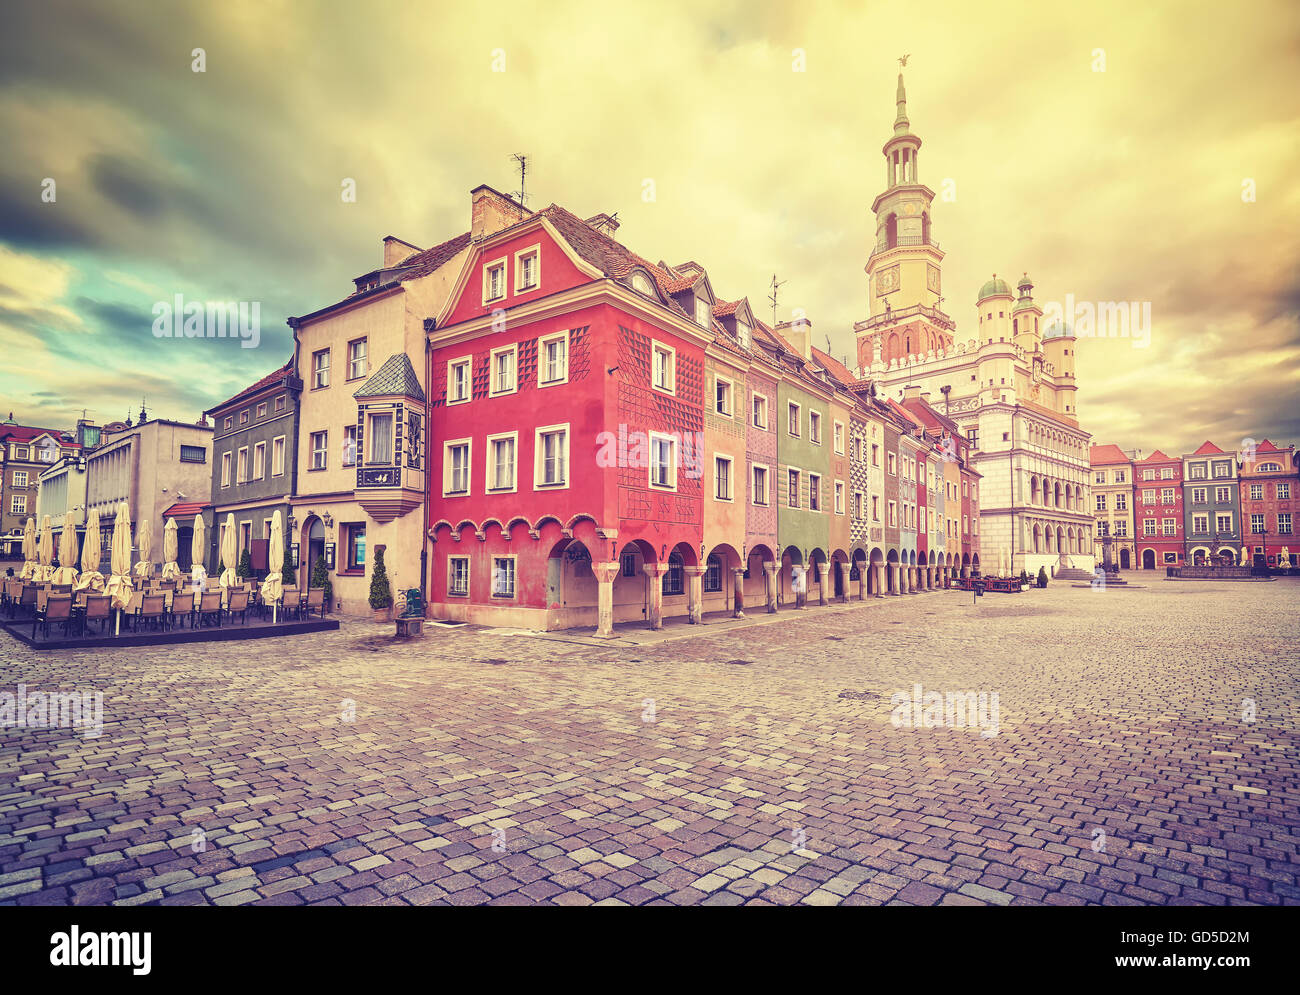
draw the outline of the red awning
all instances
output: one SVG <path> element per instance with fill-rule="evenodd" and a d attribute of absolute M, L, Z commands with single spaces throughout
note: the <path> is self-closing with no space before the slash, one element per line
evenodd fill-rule
<path fill-rule="evenodd" d="M 162 513 L 162 518 L 191 518 L 210 507 L 209 503 L 184 502 L 173 504 Z"/>

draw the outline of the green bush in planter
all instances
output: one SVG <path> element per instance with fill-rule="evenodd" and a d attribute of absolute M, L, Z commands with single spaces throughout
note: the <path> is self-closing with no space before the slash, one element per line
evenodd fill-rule
<path fill-rule="evenodd" d="M 242 580 L 246 579 L 252 576 L 253 572 L 250 553 L 247 548 L 241 553 L 236 570 L 237 576 Z"/>
<path fill-rule="evenodd" d="M 323 556 L 318 556 L 313 569 L 310 581 L 310 587 L 322 587 L 324 591 L 324 604 L 328 610 L 332 605 L 332 584 L 330 580 Z"/>
<path fill-rule="evenodd" d="M 369 596 L 369 603 L 372 610 L 380 611 L 392 606 L 392 596 L 389 582 L 386 572 L 383 549 L 376 550 Z"/>
<path fill-rule="evenodd" d="M 1045 567 L 1040 567 L 1037 577 L 1037 586 L 1040 588 L 1045 588 L 1048 584 L 1048 576 Z"/>
<path fill-rule="evenodd" d="M 296 582 L 296 573 L 292 561 L 292 552 L 286 543 L 281 570 L 282 581 L 285 586 L 292 587 Z"/>

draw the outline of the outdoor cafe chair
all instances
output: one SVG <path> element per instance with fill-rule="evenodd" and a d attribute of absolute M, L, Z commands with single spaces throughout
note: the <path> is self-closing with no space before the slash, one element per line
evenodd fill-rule
<path fill-rule="evenodd" d="M 324 611 L 323 603 L 324 595 L 324 588 L 309 588 L 307 592 L 305 600 L 302 602 L 299 614 L 305 614 L 309 616 L 315 611 L 320 613 L 323 619 Z"/>
<path fill-rule="evenodd" d="M 204 624 L 213 621 L 220 627 L 222 616 L 222 596 L 220 590 L 205 592 L 201 595 L 200 603 L 196 611 L 198 624 Z"/>
<path fill-rule="evenodd" d="M 162 594 L 148 594 L 142 596 L 139 610 L 135 617 L 135 628 L 138 632 L 141 622 L 152 622 L 165 630 L 166 626 L 165 611 L 165 599 Z"/>
<path fill-rule="evenodd" d="M 72 619 L 72 599 L 70 595 L 57 595 L 48 598 L 33 617 L 32 639 L 35 639 L 38 624 L 42 629 L 44 633 L 48 638 L 50 622 L 62 623 L 65 636 L 67 635 Z"/>
<path fill-rule="evenodd" d="M 103 633 L 111 616 L 111 597 L 107 595 L 92 595 L 85 598 L 85 607 L 82 619 L 82 628 L 84 632 L 86 623 L 96 619 L 99 623 L 100 632 Z"/>
<path fill-rule="evenodd" d="M 228 604 L 225 610 L 225 617 L 233 622 L 234 617 L 238 612 L 242 624 L 246 622 L 247 611 L 249 606 L 249 595 L 247 591 L 239 590 L 232 590 L 229 595 Z"/>
<path fill-rule="evenodd" d="M 24 585 L 21 592 L 18 605 L 19 610 L 24 613 L 35 610 L 39 589 L 36 585 Z"/>

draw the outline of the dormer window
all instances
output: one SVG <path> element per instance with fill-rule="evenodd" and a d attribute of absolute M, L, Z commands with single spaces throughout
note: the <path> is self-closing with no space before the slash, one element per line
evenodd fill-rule
<path fill-rule="evenodd" d="M 637 292 L 647 296 L 655 296 L 653 287 L 649 278 L 642 272 L 638 271 L 632 275 L 632 286 Z"/>
<path fill-rule="evenodd" d="M 736 325 L 736 336 L 739 343 L 742 347 L 748 349 L 750 345 L 751 329 L 745 322 L 737 320 Z"/>
<path fill-rule="evenodd" d="M 505 298 L 506 275 L 505 271 L 506 259 L 500 259 L 485 265 L 483 273 L 483 303 L 487 304 Z"/>
<path fill-rule="evenodd" d="M 709 302 L 704 297 L 697 295 L 695 299 L 695 319 L 698 324 L 706 328 L 710 327 L 711 315 L 711 308 Z"/>
<path fill-rule="evenodd" d="M 533 246 L 516 254 L 515 292 L 520 293 L 536 289 L 539 285 L 540 279 L 540 246 Z"/>

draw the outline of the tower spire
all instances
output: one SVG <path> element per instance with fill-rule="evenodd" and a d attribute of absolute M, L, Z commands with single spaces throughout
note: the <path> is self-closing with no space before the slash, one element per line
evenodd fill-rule
<path fill-rule="evenodd" d="M 897 113 L 894 125 L 894 132 L 895 136 L 910 134 L 906 105 L 906 95 L 903 74 L 899 71 L 896 98 Z M 905 62 L 905 57 L 899 62 Z"/>

